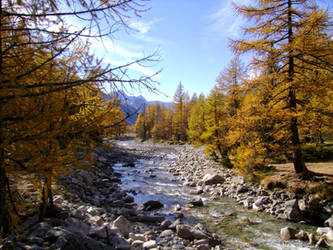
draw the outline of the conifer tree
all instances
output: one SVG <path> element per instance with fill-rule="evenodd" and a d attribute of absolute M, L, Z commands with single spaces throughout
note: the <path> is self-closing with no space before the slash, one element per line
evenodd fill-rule
<path fill-rule="evenodd" d="M 188 120 L 188 126 L 189 128 L 187 132 L 190 142 L 195 145 L 203 145 L 204 143 L 202 136 L 205 132 L 206 129 L 205 124 L 205 96 L 201 93 L 198 99 L 191 110 L 191 113 Z"/>
<path fill-rule="evenodd" d="M 248 38 L 232 41 L 231 46 L 238 53 L 242 53 L 248 51 L 253 51 L 256 56 L 253 61 L 253 65 L 263 69 L 269 65 L 268 55 L 274 55 L 274 59 L 275 65 L 278 69 L 278 76 L 274 82 L 274 86 L 266 87 L 262 85 L 270 81 L 266 81 L 262 82 L 254 81 L 250 84 L 251 88 L 259 90 L 265 88 L 271 93 L 268 95 L 267 104 L 269 107 L 269 112 L 282 121 L 283 123 L 275 127 L 275 136 L 284 140 L 285 146 L 293 152 L 293 160 L 295 172 L 298 173 L 307 174 L 308 172 L 304 162 L 302 151 L 302 143 L 299 132 L 300 130 L 300 118 L 303 108 L 303 92 L 310 90 L 316 90 L 312 93 L 320 95 L 318 83 L 311 81 L 304 81 L 302 71 L 306 69 L 310 71 L 314 72 L 318 69 L 328 72 L 332 72 L 332 65 L 329 60 L 332 54 L 332 41 L 328 35 L 329 19 L 328 14 L 314 6 L 310 6 L 310 1 L 304 0 L 279 0 L 275 1 L 259 0 L 257 6 L 240 6 L 236 7 L 237 11 L 250 19 L 254 22 L 254 26 L 245 28 L 245 34 L 252 35 Z M 302 42 L 311 41 L 307 46 L 302 46 Z M 321 88 L 329 88 L 328 81 L 326 85 L 322 84 Z"/>
<path fill-rule="evenodd" d="M 52 204 L 52 182 L 56 176 L 70 165 L 77 163 L 77 150 L 96 146 L 106 134 L 111 135 L 115 133 L 114 128 L 123 122 L 115 117 L 119 111 L 118 107 L 111 102 L 104 102 L 101 91 L 104 83 L 109 83 L 111 88 L 125 83 L 136 84 L 152 89 L 152 80 L 148 75 L 133 79 L 125 72 L 129 65 L 153 59 L 149 56 L 121 66 L 112 67 L 91 56 L 89 50 L 89 39 L 101 39 L 105 36 L 112 35 L 117 28 L 127 26 L 126 21 L 131 13 L 137 14 L 145 9 L 139 4 L 140 0 L 116 1 L 36 1 L 0 1 L 0 8 L 0 199 L 0 232 L 6 234 L 14 230 L 17 223 L 18 213 L 10 193 L 9 178 L 17 176 L 23 172 L 41 178 L 34 183 L 43 182 L 45 188 L 41 192 L 42 210 Z M 68 17 L 77 20 L 78 29 L 71 27 L 66 22 Z"/>
<path fill-rule="evenodd" d="M 172 124 L 173 130 L 173 135 L 175 140 L 178 141 L 186 141 L 187 137 L 186 131 L 187 129 L 187 117 L 186 119 L 187 110 L 186 112 L 187 107 L 188 95 L 184 92 L 184 88 L 182 84 L 183 83 L 179 83 L 175 93 L 174 96 L 174 112 Z"/>
<path fill-rule="evenodd" d="M 218 88 L 216 85 L 206 100 L 205 105 L 205 131 L 202 136 L 202 137 L 205 142 L 205 148 L 206 152 L 214 157 L 218 161 L 220 161 L 223 166 L 228 167 L 232 167 L 229 158 L 229 149 L 227 139 L 227 134 L 229 129 L 228 118 L 228 113 L 225 96 Z"/>

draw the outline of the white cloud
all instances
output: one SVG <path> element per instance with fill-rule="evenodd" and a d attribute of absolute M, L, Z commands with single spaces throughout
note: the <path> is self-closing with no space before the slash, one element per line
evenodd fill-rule
<path fill-rule="evenodd" d="M 236 37 L 240 35 L 241 27 L 245 24 L 246 20 L 241 16 L 237 15 L 233 7 L 232 0 L 222 0 L 221 3 L 221 7 L 215 12 L 208 16 L 209 23 L 208 27 L 208 31 L 216 33 L 216 32 L 225 34 L 232 37 Z M 249 4 L 251 0 L 237 0 L 239 1 L 233 1 L 238 5 Z"/>
<path fill-rule="evenodd" d="M 137 31 L 141 34 L 145 34 L 149 32 L 152 29 L 153 25 L 163 20 L 159 18 L 155 18 L 150 21 L 146 22 L 140 21 L 139 20 L 131 23 L 128 25 L 132 28 Z"/>
<path fill-rule="evenodd" d="M 134 64 L 129 67 L 129 68 L 133 70 L 137 71 L 145 75 L 146 76 L 153 76 L 156 72 L 148 68 L 138 64 Z M 157 79 L 161 78 L 160 77 L 160 74 L 159 74 L 154 77 Z"/>
<path fill-rule="evenodd" d="M 138 52 L 138 50 L 142 48 L 138 46 L 131 46 L 130 44 L 122 43 L 120 44 L 108 38 L 104 38 L 103 41 L 97 40 L 99 39 L 90 40 L 91 45 L 90 47 L 98 54 L 102 53 L 103 54 L 108 54 L 108 56 L 116 56 L 122 58 L 124 58 L 128 60 L 135 59 L 142 57 L 142 53 Z"/>
<path fill-rule="evenodd" d="M 132 63 L 129 67 L 128 65 L 128 69 L 138 72 L 146 76 L 153 76 L 156 72 L 147 67 L 144 66 L 137 63 L 133 64 Z M 118 66 L 120 66 L 125 65 L 129 63 L 128 61 L 116 60 L 111 60 L 107 58 L 104 58 L 103 60 L 104 62 L 117 67 Z M 158 74 L 153 77 L 155 80 L 160 79 L 161 75 L 162 74 Z"/>

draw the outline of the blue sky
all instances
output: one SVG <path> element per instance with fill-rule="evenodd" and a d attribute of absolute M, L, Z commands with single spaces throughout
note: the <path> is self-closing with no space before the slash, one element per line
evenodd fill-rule
<path fill-rule="evenodd" d="M 134 60 L 159 50 L 160 61 L 149 67 L 145 67 L 137 65 L 131 68 L 135 77 L 139 73 L 148 75 L 160 69 L 164 70 L 154 79 L 161 83 L 157 87 L 162 94 L 157 95 L 143 90 L 133 90 L 129 95 L 142 95 L 148 100 L 172 101 L 174 93 L 179 82 L 183 83 L 185 89 L 191 96 L 194 92 L 208 94 L 215 84 L 216 79 L 219 74 L 229 63 L 233 56 L 228 46 L 229 38 L 235 39 L 242 35 L 241 26 L 245 24 L 246 20 L 235 14 L 230 0 L 151 0 L 146 7 L 151 8 L 143 13 L 141 18 L 130 18 L 129 23 L 131 30 L 117 32 L 112 40 L 108 39 L 104 40 L 104 48 L 97 46 L 92 46 L 95 53 L 104 57 L 105 62 L 116 65 Z M 246 4 L 252 2 L 249 0 L 234 0 L 238 4 Z M 330 1 L 326 0 L 321 2 L 326 5 Z"/>

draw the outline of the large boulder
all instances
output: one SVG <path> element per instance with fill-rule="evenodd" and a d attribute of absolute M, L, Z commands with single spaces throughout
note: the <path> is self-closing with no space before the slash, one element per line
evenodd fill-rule
<path fill-rule="evenodd" d="M 284 214 L 288 220 L 296 222 L 302 221 L 303 217 L 299 209 L 298 205 L 298 201 L 295 199 L 288 201 L 285 204 L 285 210 Z"/>
<path fill-rule="evenodd" d="M 177 225 L 176 228 L 177 236 L 184 239 L 191 239 L 193 236 L 191 231 L 189 227 L 185 225 Z"/>
<path fill-rule="evenodd" d="M 285 227 L 281 229 L 280 234 L 281 240 L 286 241 L 293 239 L 294 239 L 297 232 L 296 229 L 289 227 Z"/>
<path fill-rule="evenodd" d="M 321 215 L 320 215 L 322 211 L 322 207 L 320 204 L 319 200 L 310 198 L 311 199 L 300 199 L 298 202 L 298 206 L 303 216 L 308 221 L 312 224 L 315 224 L 322 225 L 323 223 L 327 217 L 324 220 Z"/>
<path fill-rule="evenodd" d="M 65 220 L 65 221 L 67 225 L 67 230 L 74 233 L 78 233 L 84 236 L 87 236 L 89 232 L 90 228 L 91 227 L 87 224 L 74 218 L 69 218 Z"/>
<path fill-rule="evenodd" d="M 213 174 L 207 173 L 208 174 L 204 175 L 203 179 L 203 183 L 206 185 L 212 185 L 216 184 L 223 183 L 225 180 L 223 176 L 217 174 Z"/>
<path fill-rule="evenodd" d="M 132 232 L 132 228 L 131 224 L 124 216 L 120 215 L 113 223 L 112 228 L 113 229 L 120 233 L 122 235 L 127 237 L 130 232 Z"/>
<path fill-rule="evenodd" d="M 160 201 L 152 200 L 150 200 L 144 203 L 143 204 L 143 210 L 148 211 L 149 211 L 153 210 L 158 209 L 164 206 Z"/>

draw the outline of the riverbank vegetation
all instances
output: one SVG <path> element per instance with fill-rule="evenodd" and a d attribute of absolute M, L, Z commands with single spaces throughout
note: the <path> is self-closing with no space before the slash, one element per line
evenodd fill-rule
<path fill-rule="evenodd" d="M 18 230 L 19 219 L 28 212 L 36 212 L 28 208 L 39 208 L 39 216 L 41 220 L 53 206 L 53 184 L 59 174 L 67 172 L 70 167 L 81 167 L 83 163 L 78 160 L 92 160 L 90 149 L 99 145 L 104 137 L 122 133 L 125 128 L 125 117 L 121 111 L 119 101 L 115 98 L 107 102 L 103 98 L 102 91 L 106 82 L 110 89 L 118 88 L 130 82 L 131 86 L 140 85 L 148 89 L 153 87 L 153 79 L 148 76 L 140 76 L 136 79 L 130 78 L 126 71 L 131 64 L 150 62 L 155 56 L 148 56 L 128 64 L 115 66 L 107 65 L 100 59 L 93 56 L 89 50 L 89 44 L 100 41 L 105 37 L 113 38 L 117 29 L 127 28 L 126 21 L 130 15 L 141 13 L 146 9 L 140 0 L 114 1 L 52 1 L 1 1 L 0 6 L 0 137 L 0 232 L 4 235 Z M 23 186 L 19 180 L 23 176 L 30 186 L 39 193 L 37 203 L 29 198 L 32 193 L 23 193 Z"/>
<path fill-rule="evenodd" d="M 227 167 L 235 167 L 241 174 L 250 175 L 265 168 L 272 163 L 292 162 L 295 173 L 307 178 L 314 174 L 305 166 L 305 161 L 331 160 L 333 150 L 331 142 L 333 135 L 333 78 L 333 46 L 330 14 L 309 1 L 299 0 L 281 0 L 279 1 L 257 1 L 257 5 L 243 6 L 235 6 L 236 11 L 249 20 L 249 26 L 244 27 L 245 34 L 243 39 L 230 41 L 230 46 L 236 56 L 217 78 L 217 83 L 208 96 L 202 95 L 189 97 L 180 82 L 175 93 L 173 107 L 166 108 L 157 104 L 148 106 L 145 113 L 140 115 L 135 126 L 138 136 L 144 139 L 165 140 L 180 142 L 188 142 L 198 145 L 204 145 L 206 152 Z M 248 67 L 241 62 L 240 55 L 249 51 L 252 57 Z"/>

